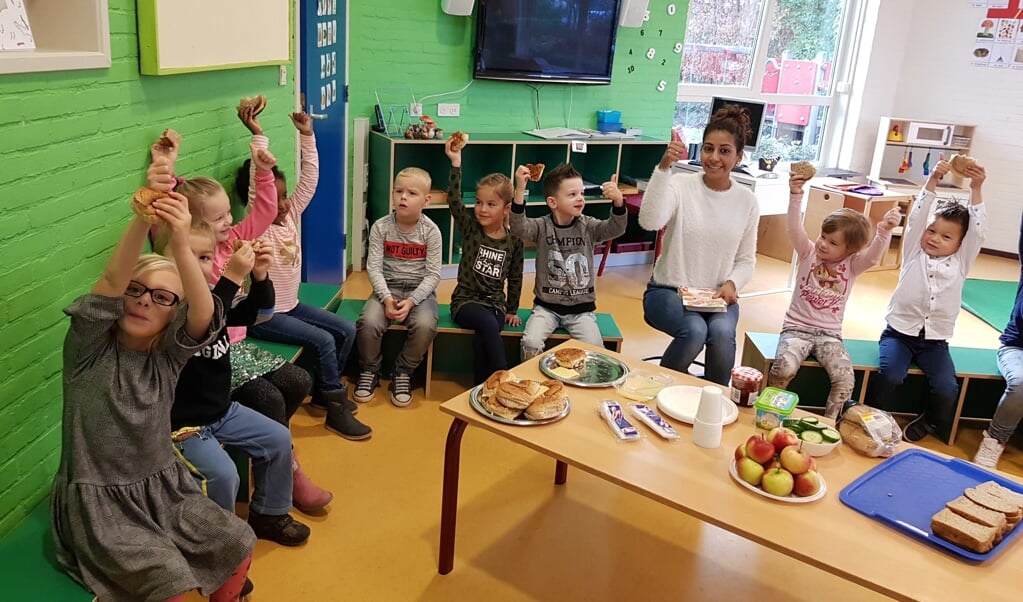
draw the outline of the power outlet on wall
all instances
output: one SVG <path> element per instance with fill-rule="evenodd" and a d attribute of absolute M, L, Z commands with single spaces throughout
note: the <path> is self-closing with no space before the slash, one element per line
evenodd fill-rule
<path fill-rule="evenodd" d="M 421 103 L 410 103 L 410 117 L 422 117 L 423 113 L 423 108 Z"/>
<path fill-rule="evenodd" d="M 438 116 L 456 117 L 460 115 L 460 104 L 456 103 L 439 103 L 437 112 Z"/>

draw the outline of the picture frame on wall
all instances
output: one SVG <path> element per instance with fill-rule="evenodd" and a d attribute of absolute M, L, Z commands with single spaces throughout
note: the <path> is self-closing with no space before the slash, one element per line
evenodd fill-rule
<path fill-rule="evenodd" d="M 27 51 L 36 49 L 35 41 L 23 0 L 0 0 L 0 51 Z"/>

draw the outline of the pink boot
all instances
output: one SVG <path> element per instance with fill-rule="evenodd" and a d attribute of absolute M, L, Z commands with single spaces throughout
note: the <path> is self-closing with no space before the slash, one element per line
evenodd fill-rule
<path fill-rule="evenodd" d="M 304 513 L 309 514 L 319 513 L 328 504 L 332 501 L 333 497 L 332 493 L 321 488 L 311 481 L 300 465 L 293 449 L 293 506 Z"/>

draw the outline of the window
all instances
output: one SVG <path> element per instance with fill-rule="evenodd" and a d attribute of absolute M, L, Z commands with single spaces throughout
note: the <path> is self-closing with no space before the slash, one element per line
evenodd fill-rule
<path fill-rule="evenodd" d="M 842 54 L 850 44 L 843 44 L 849 15 L 858 8 L 858 0 L 690 0 L 674 124 L 682 129 L 687 143 L 700 142 L 709 115 L 710 97 L 721 96 L 768 102 L 759 145 L 753 157 L 780 157 L 784 161 L 818 159 L 825 145 L 829 118 L 833 113 L 835 80 L 845 63 Z"/>

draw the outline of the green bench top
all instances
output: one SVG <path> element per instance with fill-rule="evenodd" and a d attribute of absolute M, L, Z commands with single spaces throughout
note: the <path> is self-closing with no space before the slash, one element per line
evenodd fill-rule
<path fill-rule="evenodd" d="M 34 509 L 15 529 L 0 540 L 0 574 L 5 576 L 3 580 L 4 591 L 3 598 L 9 600 L 49 600 L 65 602 L 90 602 L 94 597 L 64 573 L 55 563 L 54 545 L 52 539 L 48 497 Z"/>
<path fill-rule="evenodd" d="M 994 377 L 1001 377 L 997 364 L 997 356 L 994 349 L 986 349 L 949 346 L 950 353 L 959 375 Z M 854 367 L 864 369 L 877 369 L 879 365 L 878 341 L 850 339 L 843 340 Z M 746 336 L 756 347 L 764 358 L 773 359 L 776 351 L 780 335 L 775 333 L 746 332 Z M 807 361 L 817 361 L 812 356 Z"/>
<path fill-rule="evenodd" d="M 596 320 L 602 336 L 606 339 L 620 340 L 623 336 L 612 315 L 605 313 L 596 313 Z M 358 319 L 366 300 L 362 299 L 343 299 L 337 313 L 344 318 L 354 322 Z M 450 304 L 438 304 L 438 331 L 451 331 L 466 330 L 455 322 L 451 316 Z M 526 321 L 532 311 L 527 308 L 519 308 L 518 315 L 522 322 L 519 326 L 511 326 L 505 325 L 503 332 L 515 335 L 521 335 L 524 330 Z M 557 329 L 556 334 L 567 335 L 567 332 L 562 329 Z"/>

